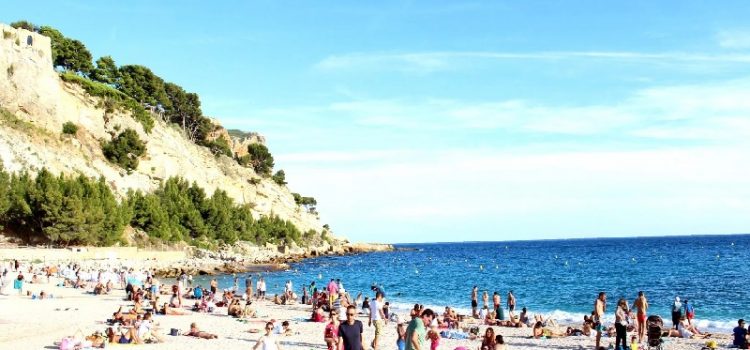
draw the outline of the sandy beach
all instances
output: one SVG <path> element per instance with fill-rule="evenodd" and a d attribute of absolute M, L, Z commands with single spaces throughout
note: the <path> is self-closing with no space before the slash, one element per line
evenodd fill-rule
<path fill-rule="evenodd" d="M 118 286 L 108 295 L 96 295 L 90 294 L 90 289 L 78 289 L 56 286 L 62 280 L 53 276 L 48 283 L 44 277 L 38 284 L 25 283 L 23 295 L 19 295 L 11 286 L 4 289 L 5 295 L 0 296 L 0 349 L 56 349 L 56 343 L 66 336 L 89 335 L 96 331 L 104 332 L 107 327 L 105 323 L 121 305 L 127 310 L 133 303 L 125 301 L 125 291 Z M 212 313 L 191 312 L 184 316 L 168 315 L 155 315 L 154 320 L 160 329 L 156 332 L 165 339 L 162 343 L 126 346 L 133 349 L 174 349 L 197 348 L 248 349 L 255 345 L 261 334 L 248 332 L 252 329 L 261 330 L 268 320 L 280 322 L 287 320 L 291 323 L 292 335 L 278 337 L 284 349 L 326 349 L 322 334 L 326 323 L 316 323 L 307 321 L 311 313 L 311 306 L 298 304 L 288 305 L 276 305 L 269 301 L 256 302 L 259 317 L 241 321 L 228 315 L 225 307 L 218 308 Z M 495 334 L 502 334 L 511 349 L 594 349 L 594 337 L 580 336 L 546 339 L 530 339 L 531 329 L 494 327 Z M 185 336 L 169 336 L 169 329 L 175 328 L 187 333 L 191 322 L 196 322 L 201 330 L 217 334 L 219 338 L 208 340 Z M 702 339 L 689 339 L 667 338 L 664 349 L 701 349 L 707 341 Z M 454 349 L 460 346 L 476 350 L 481 344 L 480 340 L 441 339 L 439 349 Z M 396 323 L 390 322 L 386 327 L 379 349 L 396 349 Z M 374 334 L 374 327 L 368 327 L 366 316 L 359 316 L 365 325 L 364 337 L 366 345 L 370 343 Z M 731 342 L 728 334 L 712 336 L 722 347 Z M 54 297 L 42 300 L 27 296 L 27 291 L 38 296 L 42 290 Z M 601 344 L 606 347 L 615 342 L 614 338 L 604 337 Z M 480 326 L 480 334 L 484 334 L 486 326 Z M 169 284 L 174 280 L 164 279 L 162 283 Z M 403 320 L 409 317 L 404 314 L 399 314 Z M 192 304 L 189 299 L 184 304 Z M 269 289 L 269 293 L 277 292 Z"/>

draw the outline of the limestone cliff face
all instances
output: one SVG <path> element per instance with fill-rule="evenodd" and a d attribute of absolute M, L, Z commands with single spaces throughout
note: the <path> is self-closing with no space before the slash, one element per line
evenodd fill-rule
<path fill-rule="evenodd" d="M 256 186 L 248 181 L 260 177 L 251 169 L 240 166 L 233 159 L 223 156 L 216 157 L 205 148 L 188 141 L 177 127 L 158 121 L 149 134 L 127 113 L 105 113 L 98 99 L 87 95 L 84 90 L 74 84 L 63 82 L 52 68 L 49 39 L 38 34 L 0 24 L 3 35 L 0 39 L 0 107 L 10 111 L 18 120 L 12 121 L 6 116 L 0 119 L 0 158 L 5 169 L 13 171 L 29 170 L 36 171 L 44 167 L 55 173 L 83 174 L 89 177 L 103 177 L 118 194 L 123 195 L 130 189 L 150 191 L 156 188 L 161 180 L 176 176 L 195 182 L 210 194 L 217 188 L 224 190 L 238 202 L 254 204 L 254 216 L 275 214 L 294 223 L 303 232 L 308 230 L 323 231 L 322 224 L 317 217 L 296 205 L 288 188 L 277 185 L 269 179 L 263 179 Z M 142 158 L 137 170 L 129 174 L 103 157 L 100 145 L 100 139 L 108 140 L 121 129 L 134 129 L 147 144 L 147 154 Z M 80 127 L 76 136 L 62 135 L 62 124 L 72 122 Z M 241 148 L 237 143 L 262 142 L 262 137 L 256 135 L 256 140 L 237 140 L 229 144 Z"/>

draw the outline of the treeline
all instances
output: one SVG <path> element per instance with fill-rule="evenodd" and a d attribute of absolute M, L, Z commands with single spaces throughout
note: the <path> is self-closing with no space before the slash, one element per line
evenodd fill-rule
<path fill-rule="evenodd" d="M 29 241 L 48 241 L 55 244 L 66 245 L 76 244 L 106 246 L 123 241 L 123 229 L 128 225 L 144 231 L 154 240 L 168 242 L 184 241 L 193 245 L 209 247 L 219 243 L 233 243 L 240 240 L 253 242 L 257 244 L 301 242 L 301 233 L 292 223 L 274 216 L 255 219 L 251 216 L 251 205 L 237 205 L 224 191 L 218 190 L 209 197 L 203 189 L 182 179 L 172 178 L 162 183 L 155 192 L 147 194 L 132 191 L 119 203 L 103 178 L 93 180 L 81 175 L 76 177 L 56 176 L 44 169 L 34 176 L 26 172 L 17 174 L 6 172 L 0 163 L 0 228 L 6 227 Z M 313 231 L 305 234 L 308 238 L 317 234 Z"/>

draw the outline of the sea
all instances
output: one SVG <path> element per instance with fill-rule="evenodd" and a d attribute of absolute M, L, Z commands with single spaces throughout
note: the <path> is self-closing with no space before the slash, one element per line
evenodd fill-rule
<path fill-rule="evenodd" d="M 750 235 L 712 235 L 708 236 L 687 236 L 482 242 L 396 244 L 397 251 L 313 258 L 294 264 L 287 270 L 262 274 L 267 282 L 268 294 L 281 293 L 287 280 L 291 280 L 299 294 L 302 287 L 314 281 L 320 289 L 332 278 L 340 278 L 345 289 L 354 297 L 359 293 L 372 297 L 371 285 L 377 284 L 385 290 L 387 300 L 396 311 L 406 313 L 416 302 L 443 312 L 446 305 L 456 308 L 459 312 L 471 313 L 471 288 L 476 285 L 481 293 L 487 291 L 491 297 L 496 290 L 501 295 L 504 305 L 508 291 L 512 290 L 517 300 L 517 311 L 526 306 L 531 314 L 542 314 L 563 323 L 578 323 L 593 310 L 594 301 L 600 291 L 607 292 L 607 315 L 611 320 L 617 301 L 624 297 L 631 305 L 640 290 L 644 292 L 651 306 L 649 314 L 662 315 L 666 325 L 671 325 L 670 308 L 676 296 L 694 305 L 698 328 L 716 331 L 730 331 L 740 318 L 750 319 L 750 294 L 746 282 L 750 281 Z M 236 276 L 242 289 L 247 275 L 223 275 L 217 277 L 220 288 L 232 288 Z M 195 282 L 208 284 L 208 277 L 202 276 Z M 254 284 L 261 274 L 254 273 Z"/>

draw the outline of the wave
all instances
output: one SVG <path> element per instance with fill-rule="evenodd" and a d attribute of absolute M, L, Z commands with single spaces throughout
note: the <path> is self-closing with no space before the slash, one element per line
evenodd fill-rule
<path fill-rule="evenodd" d="M 528 309 L 527 312 L 531 315 L 540 314 L 546 319 L 551 318 L 561 325 L 580 325 L 585 317 L 588 313 L 571 312 L 557 309 L 553 310 L 536 310 Z M 737 326 L 737 320 L 730 320 L 726 319 L 722 320 L 696 319 L 693 321 L 699 330 L 704 331 L 726 333 L 731 333 L 733 328 Z M 402 302 L 394 302 L 392 301 L 388 303 L 391 307 L 391 313 L 395 312 L 403 319 L 409 315 L 409 311 L 414 307 L 414 303 Z M 441 315 L 444 310 L 445 306 L 424 304 L 424 308 L 429 308 Z M 614 314 L 608 312 L 603 319 L 606 324 L 614 324 Z M 465 308 L 453 308 L 458 314 L 471 315 L 471 309 Z M 663 318 L 665 327 L 671 327 L 671 320 L 668 316 Z M 516 310 L 516 314 L 520 313 L 520 310 Z M 508 315 L 507 308 L 504 313 Z"/>

